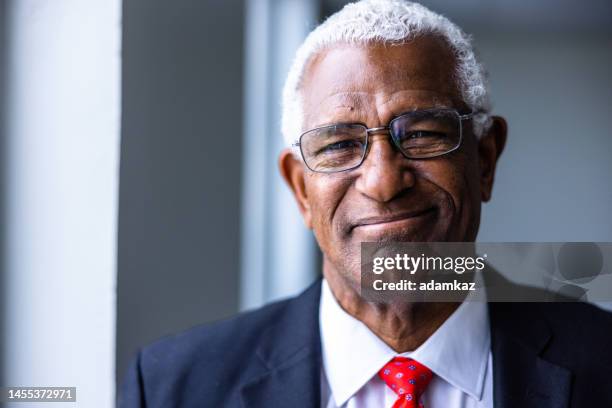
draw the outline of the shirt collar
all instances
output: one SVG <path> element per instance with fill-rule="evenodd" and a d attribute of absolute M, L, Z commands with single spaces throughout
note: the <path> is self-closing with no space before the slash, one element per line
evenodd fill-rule
<path fill-rule="evenodd" d="M 326 280 L 323 279 L 319 315 L 324 371 L 332 394 L 337 406 L 342 406 L 370 380 L 390 360 L 398 354 L 367 328 L 367 326 L 344 311 L 336 300 Z M 399 355 L 413 358 L 428 367 L 439 377 L 478 400 L 482 398 L 488 357 L 490 349 L 490 335 L 487 303 L 479 301 L 464 301 L 442 325 L 416 350 Z"/>

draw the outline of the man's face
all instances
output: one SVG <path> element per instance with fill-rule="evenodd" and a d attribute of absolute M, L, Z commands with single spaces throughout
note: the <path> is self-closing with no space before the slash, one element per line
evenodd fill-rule
<path fill-rule="evenodd" d="M 324 255 L 326 267 L 357 279 L 359 275 L 360 243 L 366 241 L 474 241 L 478 230 L 481 198 L 487 199 L 493 180 L 484 180 L 479 143 L 473 135 L 471 121 L 463 121 L 464 135 L 461 147 L 452 153 L 436 158 L 421 160 L 407 160 L 394 146 L 387 133 L 371 134 L 367 156 L 360 167 L 346 172 L 327 174 L 315 173 L 296 163 L 285 153 L 281 158 L 281 170 L 295 193 L 307 226 L 313 230 Z M 463 112 L 467 110 L 454 79 L 454 58 L 443 41 L 432 37 L 422 37 L 401 45 L 335 46 L 316 56 L 307 67 L 303 83 L 304 107 L 306 129 L 337 123 L 360 123 L 372 128 L 387 125 L 391 119 L 403 113 L 417 109 L 438 108 L 452 108 Z"/>

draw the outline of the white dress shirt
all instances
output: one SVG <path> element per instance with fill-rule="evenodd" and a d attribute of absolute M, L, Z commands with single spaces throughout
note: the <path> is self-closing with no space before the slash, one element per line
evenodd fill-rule
<path fill-rule="evenodd" d="M 426 408 L 493 408 L 492 385 L 492 357 L 490 349 L 489 321 L 487 304 L 482 301 L 464 301 L 457 309 L 422 345 L 412 352 L 397 354 L 362 323 L 343 310 L 336 300 L 327 283 L 323 279 L 319 313 L 323 363 L 321 378 L 322 408 L 371 408 L 392 407 L 398 396 L 378 377 L 377 372 L 394 357 L 401 356 L 413 358 L 430 369 L 435 374 L 421 399 Z"/>

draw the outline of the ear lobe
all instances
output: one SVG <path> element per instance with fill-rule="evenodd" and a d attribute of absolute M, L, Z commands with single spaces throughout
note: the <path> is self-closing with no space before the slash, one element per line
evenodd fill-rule
<path fill-rule="evenodd" d="M 304 222 L 307 228 L 312 229 L 312 220 L 309 201 L 305 183 L 305 167 L 301 160 L 295 156 L 291 149 L 286 148 L 280 154 L 278 163 L 281 175 L 291 190 L 296 201 Z"/>
<path fill-rule="evenodd" d="M 504 149 L 507 136 L 507 122 L 501 117 L 497 116 L 493 116 L 491 125 L 487 132 L 483 134 L 478 143 L 478 147 L 480 170 L 481 198 L 483 202 L 489 201 L 491 197 L 495 174 L 496 166 L 498 160 Z"/>

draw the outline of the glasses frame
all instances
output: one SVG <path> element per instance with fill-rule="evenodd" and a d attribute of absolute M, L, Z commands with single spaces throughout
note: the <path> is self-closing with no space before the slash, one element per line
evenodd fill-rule
<path fill-rule="evenodd" d="M 308 169 L 314 172 L 328 174 L 339 173 L 353 170 L 362 165 L 369 150 L 369 136 L 373 133 L 377 133 L 386 132 L 394 145 L 402 154 L 406 158 L 412 160 L 423 160 L 442 156 L 450 153 L 456 150 L 462 145 L 463 139 L 463 121 L 471 119 L 478 114 L 487 113 L 481 110 L 462 114 L 457 109 L 433 108 L 411 111 L 400 115 L 392 119 L 387 126 L 369 128 L 365 125 L 361 123 L 341 123 L 322 126 L 310 129 L 302 133 L 296 142 L 291 145 L 294 147 L 299 147 L 301 158 Z M 400 147 L 395 139 L 391 134 L 390 130 L 394 122 L 406 116 L 410 116 L 416 113 L 425 113 L 427 112 L 446 112 L 453 113 L 457 116 L 459 123 L 459 140 L 456 146 L 451 150 L 429 156 L 419 157 L 414 157 L 408 156 L 404 150 Z M 305 159 L 301 141 L 303 136 L 311 132 L 341 125 L 348 126 L 358 126 L 364 129 L 366 135 L 365 144 L 362 156 L 358 164 L 349 168 L 340 170 L 315 170 L 310 167 Z"/>

